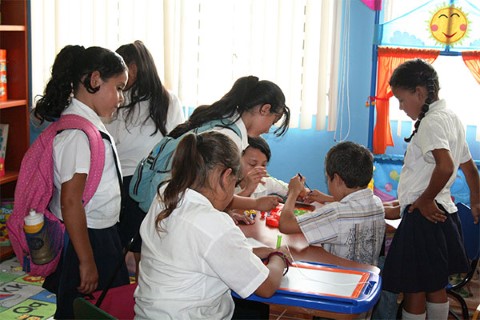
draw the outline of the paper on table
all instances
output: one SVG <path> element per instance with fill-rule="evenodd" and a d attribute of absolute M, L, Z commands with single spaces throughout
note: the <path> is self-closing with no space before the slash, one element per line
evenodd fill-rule
<path fill-rule="evenodd" d="M 329 267 L 318 266 L 310 267 L 302 267 L 299 264 L 299 267 L 291 267 L 287 275 L 283 277 L 280 287 L 280 291 L 315 295 L 330 296 L 353 299 L 357 298 L 369 277 L 368 272 L 340 269 Z"/>

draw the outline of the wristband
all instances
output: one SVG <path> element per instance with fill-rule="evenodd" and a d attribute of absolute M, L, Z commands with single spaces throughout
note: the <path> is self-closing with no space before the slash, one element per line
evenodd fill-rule
<path fill-rule="evenodd" d="M 284 275 L 288 273 L 289 267 L 291 264 L 288 258 L 283 252 L 279 251 L 273 251 L 275 252 L 271 252 L 265 259 L 262 259 L 262 260 L 266 266 L 267 265 L 271 257 L 275 255 L 281 257 L 283 260 L 286 268 L 283 274 Z"/>

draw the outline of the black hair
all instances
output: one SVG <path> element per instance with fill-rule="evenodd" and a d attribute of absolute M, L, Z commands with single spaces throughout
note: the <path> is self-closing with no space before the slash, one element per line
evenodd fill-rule
<path fill-rule="evenodd" d="M 427 97 L 416 122 L 415 121 L 414 130 L 410 136 L 410 137 L 403 139 L 407 142 L 410 142 L 412 138 L 418 130 L 421 121 L 429 110 L 429 105 L 438 99 L 438 93 L 440 89 L 438 75 L 432 65 L 421 59 L 413 59 L 405 62 L 395 69 L 389 81 L 390 86 L 393 88 L 400 88 L 414 92 L 418 86 L 425 87 L 427 90 Z"/>
<path fill-rule="evenodd" d="M 267 104 L 271 105 L 270 113 L 275 113 L 283 116 L 282 125 L 275 130 L 275 134 L 279 136 L 283 135 L 288 129 L 290 117 L 290 113 L 289 109 L 285 104 L 285 97 L 281 89 L 273 82 L 266 80 L 260 80 L 254 76 L 246 76 L 238 79 L 227 94 L 226 94 L 219 100 L 210 105 L 204 105 L 196 108 L 187 121 L 177 126 L 169 135 L 176 138 L 189 131 L 200 126 L 209 121 L 213 120 L 222 119 L 226 120 L 225 124 L 228 125 L 237 121 L 243 113 L 250 110 L 259 105 Z M 234 116 L 238 112 L 238 118 L 231 121 L 227 120 Z"/>
<path fill-rule="evenodd" d="M 257 149 L 263 153 L 266 157 L 267 158 L 267 162 L 269 162 L 271 157 L 271 151 L 269 146 L 267 142 L 264 138 L 260 136 L 256 137 L 250 137 L 249 135 L 248 140 L 248 147 L 242 152 L 244 153 L 248 148 L 252 148 Z"/>
<path fill-rule="evenodd" d="M 94 94 L 99 90 L 99 87 L 92 88 L 91 83 L 91 77 L 93 72 L 98 71 L 102 80 L 106 81 L 110 78 L 119 75 L 127 70 L 124 60 L 116 53 L 105 48 L 99 47 L 90 47 L 86 49 L 82 46 L 76 45 L 67 45 L 60 51 L 56 57 L 52 68 L 51 77 L 46 86 L 43 94 L 37 102 L 34 111 L 34 115 L 42 121 L 54 121 L 59 118 L 61 114 L 71 102 L 71 94 L 77 92 L 79 85 L 83 85 L 89 93 Z"/>
<path fill-rule="evenodd" d="M 127 66 L 135 62 L 137 69 L 137 77 L 131 88 L 129 88 L 129 104 L 120 107 L 120 109 L 128 109 L 126 116 L 126 128 L 129 121 L 132 121 L 133 112 L 136 105 L 142 101 L 149 101 L 149 114 L 144 120 L 144 124 L 150 117 L 156 125 L 155 131 L 151 133 L 152 136 L 159 131 L 165 136 L 167 133 L 166 125 L 168 110 L 171 98 L 169 93 L 163 85 L 160 79 L 153 57 L 142 41 L 137 40 L 132 43 L 123 45 L 115 51 L 122 56 Z"/>
<path fill-rule="evenodd" d="M 175 151 L 172 162 L 172 171 L 171 178 L 159 185 L 158 191 L 164 183 L 169 183 L 161 196 L 166 208 L 156 217 L 156 225 L 158 230 L 162 230 L 161 225 L 161 221 L 166 218 L 177 208 L 178 204 L 182 199 L 187 188 L 196 190 L 202 188 L 211 188 L 214 186 L 209 185 L 209 176 L 213 170 L 219 167 L 224 171 L 230 168 L 235 178 L 238 174 L 240 169 L 240 159 L 238 147 L 228 136 L 218 132 L 212 131 L 196 135 L 192 133 L 186 134 L 179 143 Z M 220 185 L 224 187 L 221 181 L 219 181 Z"/>
<path fill-rule="evenodd" d="M 371 180 L 373 175 L 373 155 L 367 148 L 359 144 L 349 141 L 345 141 L 333 146 L 327 153 L 325 161 L 325 167 L 327 175 L 330 180 L 333 180 L 335 174 L 337 174 L 345 183 L 348 188 L 367 187 Z"/>

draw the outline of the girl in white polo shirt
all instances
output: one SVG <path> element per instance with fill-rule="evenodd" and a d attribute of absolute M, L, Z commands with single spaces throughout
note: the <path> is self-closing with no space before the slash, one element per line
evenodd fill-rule
<path fill-rule="evenodd" d="M 454 181 L 459 166 L 464 173 L 470 190 L 470 198 L 473 217 L 477 223 L 480 214 L 479 175 L 469 150 L 465 136 L 465 130 L 458 116 L 447 107 L 445 101 L 439 98 L 439 80 L 436 72 L 430 64 L 420 59 L 414 59 L 401 64 L 393 73 L 389 83 L 395 96 L 399 101 L 400 107 L 411 119 L 416 120 L 413 133 L 406 141 L 408 145 L 398 187 L 399 212 L 402 216 L 402 220 L 395 234 L 384 265 L 383 274 L 383 290 L 404 293 L 403 319 L 448 319 L 449 305 L 446 291 L 449 275 L 468 271 L 469 265 L 461 240 L 460 225 L 457 208 L 452 199 L 450 189 Z"/>
<path fill-rule="evenodd" d="M 90 151 L 88 138 L 82 130 L 64 130 L 55 137 L 53 153 L 54 165 L 54 194 L 49 206 L 50 210 L 64 222 L 66 229 L 63 256 L 55 272 L 46 278 L 43 286 L 56 294 L 57 304 L 55 319 L 74 319 L 73 302 L 75 298 L 104 288 L 115 272 L 113 287 L 130 283 L 125 263 L 119 271 L 115 273 L 116 267 L 123 257 L 120 239 L 116 228 L 121 208 L 121 196 L 117 160 L 114 142 L 110 136 L 111 144 L 104 139 L 105 151 L 105 162 L 101 180 L 95 194 L 84 208 L 81 201 L 90 167 Z M 42 121 L 56 121 L 61 115 L 70 114 L 78 115 L 88 120 L 102 132 L 108 135 L 105 127 L 100 118 L 109 118 L 123 101 L 122 91 L 127 82 L 127 68 L 122 58 L 110 50 L 98 47 L 66 46 L 57 56 L 53 65 L 51 78 L 46 87 L 44 94 L 37 103 L 35 109 L 35 116 Z"/>
<path fill-rule="evenodd" d="M 135 292 L 136 303 L 135 308 L 136 319 L 231 319 L 234 313 L 234 304 L 231 294 L 231 289 L 243 298 L 253 293 L 265 297 L 271 296 L 279 287 L 284 269 L 288 263 L 285 255 L 270 248 L 251 248 L 242 232 L 224 210 L 232 200 L 240 164 L 239 151 L 233 141 L 225 135 L 217 132 L 211 131 L 199 135 L 187 134 L 178 145 L 173 159 L 171 180 L 160 191 L 160 196 L 155 198 L 140 229 L 142 244 L 138 286 Z M 266 265 L 262 262 L 261 258 L 269 258 Z"/>

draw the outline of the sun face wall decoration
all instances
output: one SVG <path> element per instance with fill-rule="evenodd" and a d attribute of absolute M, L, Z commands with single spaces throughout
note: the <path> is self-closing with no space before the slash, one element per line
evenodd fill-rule
<path fill-rule="evenodd" d="M 434 13 L 429 23 L 430 32 L 433 38 L 440 44 L 451 46 L 457 43 L 458 45 L 466 37 L 469 30 L 469 23 L 467 15 L 459 8 L 452 6 L 447 6 L 439 9 Z"/>

